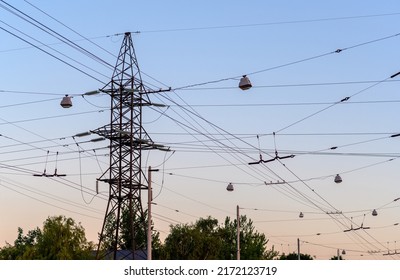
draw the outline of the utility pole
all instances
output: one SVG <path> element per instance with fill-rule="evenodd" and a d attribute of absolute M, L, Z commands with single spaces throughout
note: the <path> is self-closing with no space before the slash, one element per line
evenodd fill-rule
<path fill-rule="evenodd" d="M 155 105 L 150 102 L 148 94 L 167 90 L 153 91 L 144 86 L 130 33 L 125 33 L 124 37 L 113 73 L 111 81 L 98 91 L 109 94 L 111 98 L 111 115 L 110 124 L 92 131 L 92 132 L 110 140 L 109 152 L 110 156 L 110 162 L 108 170 L 100 176 L 98 180 L 109 184 L 109 197 L 98 246 L 97 259 L 135 259 L 135 251 L 145 249 L 145 239 L 139 240 L 138 235 L 145 236 L 146 228 L 145 217 L 142 205 L 142 190 L 148 189 L 148 182 L 142 168 L 142 151 L 159 148 L 162 146 L 154 144 L 142 125 L 142 110 L 144 106 Z M 121 246 L 121 236 L 131 240 L 124 240 L 125 245 Z"/>
<path fill-rule="evenodd" d="M 147 239 L 147 260 L 152 260 L 152 206 L 151 208 L 153 196 L 152 195 L 152 185 L 151 187 L 152 181 L 151 176 L 151 172 L 155 171 L 159 171 L 159 169 L 152 169 L 149 165 L 148 172 L 148 216 Z"/>
<path fill-rule="evenodd" d="M 297 242 L 298 252 L 298 260 L 301 260 L 300 253 L 300 240 L 301 239 L 297 238 Z"/>
<path fill-rule="evenodd" d="M 152 258 L 152 239 L 151 220 L 152 219 L 151 212 L 152 195 L 151 176 L 151 167 L 149 167 L 148 170 L 148 219 L 147 238 L 147 260 L 151 260 Z"/>
<path fill-rule="evenodd" d="M 239 206 L 238 204 L 236 209 L 237 219 L 237 260 L 240 260 L 240 217 L 239 210 Z"/>

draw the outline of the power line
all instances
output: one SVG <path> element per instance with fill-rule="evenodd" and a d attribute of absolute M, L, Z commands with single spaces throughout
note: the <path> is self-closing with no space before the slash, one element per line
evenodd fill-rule
<path fill-rule="evenodd" d="M 307 19 L 301 20 L 283 21 L 269 22 L 232 25 L 211 26 L 199 27 L 180 28 L 168 29 L 162 29 L 146 30 L 131 32 L 136 34 L 149 33 L 158 33 L 173 32 L 192 31 L 196 31 L 209 30 L 241 28 L 254 27 L 266 26 L 279 25 L 298 24 L 305 23 L 315 23 L 333 21 L 340 21 L 356 19 L 362 19 L 380 17 L 396 16 L 400 15 L 400 13 L 385 13 L 381 14 L 359 15 L 354 16 L 340 17 L 331 17 L 327 18 Z M 123 34 L 115 34 L 111 36 L 118 36 Z"/>
<path fill-rule="evenodd" d="M 25 91 L 9 90 L 1 89 L 0 92 L 3 93 L 19 93 L 26 94 L 43 95 L 50 95 L 65 96 L 65 94 L 52 93 L 42 92 L 37 92 Z"/>
<path fill-rule="evenodd" d="M 14 189 L 10 187 L 5 186 L 4 184 L 0 182 L 0 186 L 7 189 L 22 195 L 34 200 L 42 203 L 59 209 L 76 214 L 96 219 L 100 219 L 100 218 L 72 210 L 62 207 L 59 206 L 49 202 L 47 202 L 41 199 L 36 198 L 32 196 L 22 192 Z"/>
<path fill-rule="evenodd" d="M 87 211 L 98 214 L 102 214 L 102 211 L 95 209 L 90 207 L 84 206 L 76 202 L 56 195 L 46 192 L 42 190 L 35 190 L 32 186 L 28 186 L 3 177 L 1 180 L 2 183 L 6 183 L 12 186 L 12 187 L 16 187 L 32 193 L 35 194 L 66 204 Z"/>
<path fill-rule="evenodd" d="M 66 58 L 67 58 L 75 63 L 96 73 L 102 76 L 107 77 L 107 76 L 92 68 L 85 65 L 79 61 L 70 57 L 71 56 L 66 55 L 59 51 L 49 46 L 47 46 L 48 48 L 62 56 Z M 3 21 L 0 21 L 2 23 L 12 29 L 18 32 L 28 38 L 42 45 L 44 44 L 38 40 L 37 40 L 31 36 L 30 36 L 23 32 L 11 26 Z"/>
<path fill-rule="evenodd" d="M 100 49 L 114 57 L 115 57 L 115 55 L 104 48 L 100 45 L 92 41 L 91 39 L 84 36 L 82 34 L 71 28 L 46 12 L 33 4 L 26 0 L 23 0 L 28 4 L 47 16 L 55 21 L 65 27 L 69 30 L 76 34 L 82 38 L 86 41 L 87 41 L 94 45 Z M 107 63 L 105 64 L 107 64 L 112 67 L 113 66 Z M 73 43 L 75 43 L 72 41 L 68 41 Z"/>
<path fill-rule="evenodd" d="M 331 105 L 335 103 L 329 102 L 296 102 L 294 103 L 253 103 L 245 104 L 247 103 L 233 104 L 197 104 L 181 105 L 179 106 L 187 107 L 258 107 L 281 106 L 306 106 L 327 105 Z M 369 100 L 365 101 L 354 101 L 350 102 L 342 103 L 343 105 L 358 104 L 369 104 L 392 103 L 400 103 L 400 100 Z M 167 106 L 174 107 L 178 106 L 174 104 L 170 104 Z"/>
<path fill-rule="evenodd" d="M 203 136 L 210 139 L 212 141 L 216 141 L 217 145 L 223 148 L 232 149 L 232 147 L 230 147 L 220 141 L 216 140 L 205 133 L 200 131 L 199 129 L 193 127 L 191 123 L 187 124 L 184 123 L 169 116 L 169 114 L 165 114 L 165 118 L 166 117 L 172 120 L 176 123 L 187 132 L 190 133 L 189 131 L 194 131 L 201 134 Z M 213 148 L 206 144 L 203 140 L 199 139 L 196 135 L 192 134 L 191 136 L 193 136 L 196 140 L 200 142 L 211 151 L 220 157 L 228 162 L 233 166 L 250 175 L 249 173 L 242 168 L 237 165 L 233 164 L 231 160 L 223 156 L 219 153 L 217 151 L 213 151 Z M 174 112 L 180 116 L 180 117 L 183 121 L 188 122 L 188 119 L 183 117 L 177 112 L 175 110 L 171 109 Z M 235 155 L 231 153 L 230 156 L 234 156 L 238 161 L 238 159 Z M 186 114 L 190 113 L 194 113 L 187 110 Z M 159 112 L 158 110 L 153 108 L 153 110 L 155 110 Z M 192 119 L 192 116 L 190 116 L 190 119 Z M 253 174 L 254 178 L 257 178 Z M 266 175 L 262 175 L 263 178 Z M 204 117 L 202 120 L 204 121 Z"/>
<path fill-rule="evenodd" d="M 364 42 L 346 47 L 337 49 L 333 51 L 328 52 L 298 60 L 287 63 L 251 72 L 244 74 L 245 75 L 248 76 L 265 72 L 278 69 L 313 60 L 324 57 L 329 55 L 338 54 L 351 49 L 378 42 L 396 37 L 400 35 L 400 33 L 396 33 L 391 35 Z M 226 78 L 224 78 L 215 80 L 199 83 L 178 87 L 177 87 L 172 90 L 181 90 L 211 84 L 218 83 L 229 80 L 235 80 L 240 78 L 244 75 L 235 76 Z M 389 79 L 389 78 L 382 81 L 379 81 L 371 86 L 372 87 Z M 394 76 L 389 77 L 394 79 Z"/>
<path fill-rule="evenodd" d="M 30 42 L 25 39 L 6 29 L 0 26 L 0 29 L 19 39 L 32 46 L 43 52 L 48 55 L 63 63 L 76 70 L 93 79 L 101 83 L 102 83 L 102 81 L 90 74 L 84 71 L 73 65 L 49 52 L 38 46 Z"/>
<path fill-rule="evenodd" d="M 298 195 L 303 195 L 304 197 L 304 194 L 300 194 Z M 313 192 L 315 192 L 314 189 Z M 311 201 L 310 199 L 309 201 Z M 326 201 L 326 200 L 325 199 L 325 201 Z"/>
<path fill-rule="evenodd" d="M 252 89 L 263 88 L 276 88 L 299 87 L 303 87 L 326 86 L 348 85 L 359 84 L 371 84 L 379 82 L 378 80 L 369 80 L 367 81 L 352 81 L 334 82 L 330 82 L 308 83 L 286 84 L 261 85 L 254 85 L 253 84 Z M 211 91 L 220 90 L 228 90 L 237 89 L 237 86 L 229 86 L 231 87 L 225 86 L 227 87 L 210 87 L 190 88 L 182 89 L 182 91 L 204 91 L 213 90 Z M 387 80 L 383 83 L 400 82 L 400 80 Z"/>
<path fill-rule="evenodd" d="M 29 122 L 44 120 L 46 120 L 58 118 L 70 117 L 82 115 L 97 113 L 102 113 L 106 110 L 95 110 L 91 111 L 81 112 L 76 113 L 72 113 L 61 115 L 51 116 L 47 116 L 35 118 L 21 120 L 13 121 L 5 121 L 4 119 L 0 118 L 0 120 L 3 120 L 3 123 L 0 123 L 0 127 L 2 125 L 9 124 L 13 124 Z"/>
<path fill-rule="evenodd" d="M 11 13 L 39 29 L 53 37 L 63 42 L 85 55 L 106 66 L 113 70 L 113 66 L 99 57 L 95 55 L 89 51 L 78 45 L 59 33 L 42 23 L 25 13 L 3 0 L 0 0 L 2 2 L 8 6 L 9 8 L 5 6 L 0 4 L 0 7 Z"/>
<path fill-rule="evenodd" d="M 335 106 L 344 102 L 346 102 L 351 98 L 361 94 L 365 92 L 370 89 L 379 85 L 385 81 L 395 77 L 399 74 L 397 73 L 393 75 L 369 86 L 363 89 L 358 91 L 353 94 L 342 99 L 324 108 L 306 116 L 282 128 L 276 131 L 276 133 L 278 133 L 289 128 L 302 122 L 323 112 Z"/>
<path fill-rule="evenodd" d="M 356 136 L 377 135 L 387 135 L 394 134 L 394 132 L 325 132 L 321 133 L 315 132 L 312 132 L 308 133 L 283 133 L 278 135 L 281 136 Z M 170 135 L 174 136 L 187 135 L 192 135 L 192 134 L 196 135 L 196 133 L 195 132 L 188 134 L 190 133 L 180 132 L 161 132 L 155 131 L 150 133 L 156 135 Z M 271 136 L 274 134 L 272 133 L 234 133 L 235 135 L 254 138 L 256 134 L 262 137 L 267 136 Z M 211 133 L 207 135 L 212 135 L 216 136 L 222 134 L 216 133 Z M 230 133 L 221 133 L 230 137 L 231 133 Z M 198 135 L 203 135 L 201 134 L 197 134 Z"/>
<path fill-rule="evenodd" d="M 28 46 L 24 47 L 16 48 L 0 50 L 0 53 L 12 52 L 16 51 L 20 51 L 35 48 L 32 46 Z M 39 47 L 52 46 L 56 45 L 65 44 L 62 42 L 56 42 L 54 43 L 44 43 L 38 46 L 41 46 Z M 89 40 L 100 39 L 110 37 L 108 36 L 96 36 L 98 37 L 93 37 L 87 39 Z M 84 39 L 79 39 L 72 41 L 74 42 L 87 41 Z"/>
<path fill-rule="evenodd" d="M 164 189 L 177 195 L 193 202 L 195 202 L 202 205 L 215 210 L 219 210 L 218 211 L 230 214 L 232 214 L 232 213 L 223 209 L 218 208 L 206 203 L 200 201 L 196 199 L 195 199 L 183 194 L 180 192 L 175 191 L 165 186 L 163 186 Z M 160 186 L 159 184 L 155 183 L 155 184 Z"/>
<path fill-rule="evenodd" d="M 307 201 L 312 203 L 310 204 L 314 204 L 317 208 L 321 209 L 321 207 L 319 206 L 309 198 L 303 194 L 299 192 L 294 188 L 292 186 L 292 190 L 296 192 L 297 191 L 296 195 L 300 196 L 298 197 L 306 200 Z M 204 121 L 205 121 L 207 122 L 207 121 L 196 113 L 195 114 L 195 115 Z M 273 173 L 275 173 L 271 171 L 273 170 L 268 169 Z M 211 125 L 215 126 L 214 124 Z M 190 111 L 189 111 L 189 112 L 193 113 Z M 275 175 L 277 175 L 276 172 Z M 212 123 L 210 123 L 208 122 L 210 124 Z"/>
<path fill-rule="evenodd" d="M 177 209 L 171 208 L 173 207 L 166 206 L 162 204 L 158 203 L 154 203 L 154 205 L 160 207 L 173 211 L 173 212 L 183 214 L 190 217 L 198 219 L 201 218 L 201 217 L 193 215 Z"/>
<path fill-rule="evenodd" d="M 329 202 L 323 197 L 319 194 L 310 186 L 304 181 L 300 179 L 300 177 L 294 173 L 291 169 L 288 168 L 286 164 L 284 164 L 279 160 L 278 160 L 281 165 L 299 180 L 311 191 L 315 194 L 321 199 L 325 202 L 337 212 L 341 212 L 337 209 Z M 338 223 L 342 225 L 344 225 L 341 221 L 337 220 L 333 215 L 328 213 L 328 215 L 334 218 L 333 220 Z M 361 238 L 363 240 L 368 241 L 356 231 L 355 233 L 357 238 Z M 342 216 L 351 222 L 351 226 L 353 225 L 353 221 L 351 220 L 342 213 L 340 215 Z M 363 229 L 363 230 L 369 237 L 378 242 L 374 237 Z M 382 244 L 379 245 L 383 246 Z"/>

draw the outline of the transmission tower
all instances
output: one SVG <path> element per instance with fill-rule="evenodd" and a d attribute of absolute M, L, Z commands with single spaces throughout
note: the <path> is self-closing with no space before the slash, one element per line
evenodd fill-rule
<path fill-rule="evenodd" d="M 140 245 L 136 237 L 140 234 L 145 236 L 147 225 L 145 219 L 145 214 L 142 207 L 142 190 L 148 189 L 148 182 L 142 167 L 142 151 L 159 148 L 149 137 L 142 125 L 142 107 L 152 105 L 147 94 L 156 92 L 144 86 L 138 64 L 130 32 L 125 34 L 111 80 L 108 84 L 99 90 L 111 96 L 111 117 L 110 124 L 92 131 L 91 132 L 106 138 L 110 141 L 109 151 L 110 157 L 109 169 L 97 180 L 109 183 L 109 197 L 101 233 L 100 232 L 97 254 L 97 259 L 135 259 L 135 250 L 143 250 L 145 245 L 142 237 Z M 129 223 L 128 230 L 130 234 L 126 234 L 127 229 L 126 219 L 127 214 Z M 128 249 L 120 245 L 124 243 L 130 245 Z M 121 240 L 129 235 L 131 240 Z M 121 251 L 126 253 L 121 255 Z"/>

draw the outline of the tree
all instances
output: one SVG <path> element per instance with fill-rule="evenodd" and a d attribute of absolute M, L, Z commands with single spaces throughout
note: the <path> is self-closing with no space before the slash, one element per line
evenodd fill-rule
<path fill-rule="evenodd" d="M 171 226 L 170 232 L 164 243 L 161 257 L 166 259 L 179 260 L 195 260 L 218 259 L 218 254 L 221 250 L 224 241 L 218 236 L 218 221 L 213 218 L 209 217 L 205 219 L 201 218 L 194 224 L 188 224 Z"/>
<path fill-rule="evenodd" d="M 0 248 L 0 259 L 5 260 L 28 259 L 34 250 L 34 246 L 36 246 L 38 236 L 42 234 L 41 229 L 37 228 L 28 232 L 26 236 L 23 235 L 23 229 L 19 227 L 18 230 L 18 234 L 17 238 L 14 242 L 14 246 L 8 243 L 2 248 Z"/>
<path fill-rule="evenodd" d="M 298 254 L 296 253 L 291 253 L 287 255 L 285 255 L 284 253 L 280 256 L 279 260 L 298 260 Z M 306 254 L 304 254 L 300 253 L 300 260 L 313 260 L 313 259 L 310 255 Z"/>
<path fill-rule="evenodd" d="M 252 221 L 245 216 L 240 216 L 240 258 L 244 260 L 267 259 L 271 259 L 275 258 L 278 254 L 274 249 L 268 250 L 266 248 L 268 241 L 264 234 L 256 231 Z M 224 226 L 219 230 L 225 233 L 222 234 L 227 242 L 225 242 L 224 254 L 221 259 L 236 259 L 236 253 L 237 223 L 236 219 L 231 221 L 229 217 L 226 217 L 224 224 Z"/>
<path fill-rule="evenodd" d="M 138 219 L 136 215 L 133 215 L 133 221 L 131 224 L 130 220 L 132 216 L 130 211 L 128 207 L 123 207 L 121 211 L 121 231 L 119 232 L 117 248 L 121 250 L 132 250 L 135 246 L 135 250 L 147 248 L 147 220 L 148 215 L 146 210 L 144 214 L 144 219 Z M 103 233 L 102 246 L 101 250 L 105 252 L 114 250 L 114 243 L 115 233 L 114 229 L 116 226 L 116 218 L 113 212 L 112 214 L 108 216 Z M 152 226 L 152 254 L 154 259 L 160 255 L 161 243 L 159 236 L 159 232 L 154 231 Z M 133 239 L 135 243 L 133 247 L 133 245 Z"/>
<path fill-rule="evenodd" d="M 203 260 L 222 259 L 227 260 L 236 259 L 236 220 L 232 221 L 228 218 L 225 219 L 225 223 L 221 225 L 218 224 L 218 220 L 209 216 L 208 218 L 201 218 L 194 223 L 190 224 L 179 224 L 171 227 L 169 235 L 168 235 L 162 248 L 162 258 L 168 259 Z M 278 255 L 274 250 L 266 250 L 266 245 L 268 241 L 264 234 L 258 233 L 255 229 L 251 220 L 247 220 L 247 216 L 240 216 L 240 223 L 241 259 L 272 259 Z"/>
<path fill-rule="evenodd" d="M 55 216 L 47 218 L 43 225 L 43 229 L 37 228 L 28 232 L 26 236 L 23 235 L 23 230 L 18 227 L 18 236 L 13 245 L 7 243 L 4 247 L 0 249 L 0 259 L 32 259 L 55 260 L 91 259 L 94 246 L 91 242 L 88 242 L 85 236 L 85 231 L 81 224 L 77 224 L 72 218 L 67 218 L 64 216 Z"/>
<path fill-rule="evenodd" d="M 86 259 L 90 258 L 91 251 L 93 250 L 93 244 L 87 241 L 84 228 L 80 224 L 76 224 L 72 218 L 67 218 L 64 216 L 57 216 L 46 219 L 43 228 L 43 233 L 39 236 L 37 250 L 37 257 L 45 259 L 60 259 L 64 260 L 81 259 Z"/>

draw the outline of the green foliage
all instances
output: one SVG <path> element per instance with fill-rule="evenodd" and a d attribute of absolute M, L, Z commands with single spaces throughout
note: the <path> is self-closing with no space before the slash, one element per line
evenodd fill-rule
<path fill-rule="evenodd" d="M 268 259 L 272 259 L 277 256 L 277 252 L 273 250 L 266 250 L 266 246 L 268 242 L 264 234 L 256 231 L 252 221 L 245 216 L 240 216 L 240 258 L 243 260 Z M 225 254 L 229 248 L 228 255 L 223 255 L 223 259 L 236 259 L 236 246 L 237 224 L 237 220 L 231 221 L 228 216 L 225 220 L 224 227 L 220 228 L 225 233 L 225 237 L 228 242 L 235 245 L 233 253 L 232 246 L 226 246 Z"/>
<path fill-rule="evenodd" d="M 334 256 L 329 259 L 331 260 L 338 260 L 338 257 L 336 256 Z M 339 260 L 343 260 L 345 259 L 341 256 L 339 256 Z"/>
<path fill-rule="evenodd" d="M 227 217 L 223 225 L 219 225 L 217 219 L 209 217 L 205 219 L 201 218 L 193 224 L 188 224 L 172 226 L 169 234 L 165 240 L 162 250 L 161 258 L 166 259 L 197 260 L 212 260 L 216 259 L 227 260 L 231 260 L 236 259 L 236 248 L 237 224 L 236 220 L 232 221 Z M 256 259 L 272 259 L 278 255 L 274 250 L 266 250 L 267 240 L 264 234 L 258 233 L 255 229 L 251 220 L 247 220 L 246 216 L 240 216 L 240 226 L 241 259 L 255 260 Z"/>
<path fill-rule="evenodd" d="M 62 216 L 48 217 L 43 225 L 43 230 L 37 228 L 28 232 L 26 236 L 23 235 L 23 230 L 18 227 L 18 235 L 13 246 L 7 243 L 4 247 L 0 249 L 0 259 L 31 259 L 54 260 L 62 260 L 87 259 L 91 258 L 91 252 L 94 247 L 92 243 L 87 241 L 84 229 L 80 224 L 76 224 L 73 219 Z"/>
<path fill-rule="evenodd" d="M 218 259 L 218 254 L 222 245 L 222 240 L 218 235 L 218 221 L 210 217 L 206 219 L 200 219 L 195 224 L 187 225 L 189 224 L 172 226 L 170 232 L 165 241 L 163 248 L 163 254 L 161 258 L 175 260 L 195 260 Z"/>
<path fill-rule="evenodd" d="M 219 224 L 217 219 L 210 217 L 202 218 L 191 224 L 180 224 L 172 226 L 169 234 L 162 244 L 158 232 L 153 231 L 153 259 L 200 260 L 231 260 L 236 259 L 236 251 L 237 221 L 226 218 L 223 224 Z M 13 245 L 7 243 L 0 251 L 0 259 L 60 259 L 60 260 L 93 258 L 94 245 L 86 240 L 84 228 L 80 224 L 76 224 L 72 219 L 61 216 L 47 218 L 42 229 L 37 228 L 24 235 L 23 230 L 18 227 L 18 235 Z M 258 259 L 274 259 L 279 254 L 274 249 L 266 250 L 267 241 L 265 235 L 256 231 L 252 221 L 245 216 L 240 216 L 240 227 L 241 259 L 253 260 Z M 130 249 L 132 245 L 132 233 L 129 212 L 124 208 L 121 219 L 120 235 L 117 243 L 119 249 Z M 143 223 L 147 223 L 147 212 L 144 219 L 134 220 L 133 225 L 139 230 L 133 231 L 136 244 L 145 247 L 146 237 L 145 228 Z M 116 222 L 115 217 L 111 216 L 105 226 L 105 233 L 102 249 L 113 248 L 113 228 Z"/>
<path fill-rule="evenodd" d="M 291 253 L 287 255 L 284 254 L 280 256 L 279 260 L 298 260 L 298 254 L 296 253 Z M 300 260 L 313 260 L 313 259 L 310 255 L 306 254 L 304 254 L 300 253 Z"/>
<path fill-rule="evenodd" d="M 14 242 L 14 246 L 8 243 L 2 248 L 0 248 L 0 259 L 6 260 L 25 259 L 29 259 L 29 257 L 34 251 L 35 246 L 37 245 L 37 241 L 38 237 L 42 234 L 41 229 L 37 228 L 28 232 L 26 236 L 23 235 L 23 230 L 19 226 L 18 230 L 18 234 L 17 238 Z"/>
<path fill-rule="evenodd" d="M 121 249 L 144 248 L 146 248 L 147 230 L 147 211 L 145 212 L 143 217 L 135 216 L 134 213 L 129 211 L 129 208 L 122 208 L 121 231 L 121 239 L 119 244 Z M 132 219 L 133 220 L 133 224 L 129 221 Z M 132 243 L 134 239 L 135 244 Z M 134 238 L 131 237 L 134 236 Z"/>
<path fill-rule="evenodd" d="M 143 249 L 147 247 L 147 209 L 144 213 L 144 217 L 139 217 L 130 212 L 128 207 L 123 207 L 121 212 L 120 229 L 118 240 L 116 245 L 119 250 Z M 117 225 L 114 213 L 109 215 L 104 228 L 101 250 L 106 251 L 114 250 L 115 244 L 115 229 Z M 152 230 L 152 240 L 153 258 L 158 257 L 160 254 L 161 243 L 158 232 Z M 134 239 L 135 244 L 132 243 Z"/>

